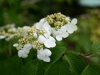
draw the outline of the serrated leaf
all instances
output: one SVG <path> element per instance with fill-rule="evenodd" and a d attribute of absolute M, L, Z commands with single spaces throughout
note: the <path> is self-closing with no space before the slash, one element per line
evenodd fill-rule
<path fill-rule="evenodd" d="M 100 75 L 100 66 L 96 65 L 88 65 L 84 70 L 81 75 Z"/>
<path fill-rule="evenodd" d="M 51 61 L 49 62 L 43 62 L 45 70 L 46 69 L 50 66 L 50 65 L 54 63 L 59 59 L 61 58 L 64 53 L 65 53 L 66 49 L 65 47 L 57 46 L 57 47 L 50 49 L 52 53 L 52 55 L 50 57 Z"/>
<path fill-rule="evenodd" d="M 92 52 L 98 54 L 100 54 L 100 43 L 96 41 L 95 40 L 92 46 Z"/>
<path fill-rule="evenodd" d="M 61 46 L 53 48 L 51 50 L 52 54 L 50 58 L 51 58 L 51 62 L 53 63 L 57 61 L 60 57 L 63 57 L 61 56 L 65 53 L 66 49 L 65 47 L 59 47 Z"/>
<path fill-rule="evenodd" d="M 75 75 L 80 75 L 86 66 L 86 64 L 84 60 L 84 59 L 81 58 L 81 57 L 76 54 L 71 52 L 67 52 L 64 57 L 65 57 L 65 58 L 68 62 L 73 71 L 77 74 Z"/>
<path fill-rule="evenodd" d="M 24 65 L 26 66 L 23 67 L 22 74 L 23 75 L 43 75 L 44 74 L 44 70 L 41 68 L 43 68 L 40 62 L 38 62 L 40 61 L 36 59 L 31 61 Z"/>
<path fill-rule="evenodd" d="M 46 72 L 45 75 L 72 75 L 69 69 L 68 64 L 68 63 L 63 60 L 58 60 L 58 61 L 51 65 Z"/>

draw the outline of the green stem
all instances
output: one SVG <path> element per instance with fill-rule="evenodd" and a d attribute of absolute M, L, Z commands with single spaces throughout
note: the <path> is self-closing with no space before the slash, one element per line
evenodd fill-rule
<path fill-rule="evenodd" d="M 24 66 L 25 64 L 25 62 L 24 58 L 21 58 L 23 63 Z"/>
<path fill-rule="evenodd" d="M 11 57 L 12 53 L 11 46 L 11 41 L 9 44 L 9 54 Z"/>
<path fill-rule="evenodd" d="M 6 50 L 6 41 L 4 41 L 4 48 L 2 49 Z"/>
<path fill-rule="evenodd" d="M 79 54 L 79 56 L 83 57 L 87 64 L 90 64 L 90 61 L 88 57 L 93 53 L 89 53 L 91 54 Z"/>

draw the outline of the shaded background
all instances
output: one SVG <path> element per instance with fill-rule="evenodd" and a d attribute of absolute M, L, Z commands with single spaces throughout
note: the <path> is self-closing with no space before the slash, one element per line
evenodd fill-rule
<path fill-rule="evenodd" d="M 48 15 L 55 13 L 60 12 L 65 15 L 71 17 L 71 19 L 73 18 L 77 18 L 78 20 L 78 25 L 77 23 L 78 29 L 77 31 L 76 31 L 67 38 L 63 40 L 65 41 L 63 42 L 59 42 L 60 45 L 65 46 L 68 50 L 73 51 L 79 53 L 90 53 L 93 41 L 97 40 L 100 41 L 100 0 L 0 0 L 0 27 L 5 25 L 15 23 L 17 28 L 19 26 L 21 27 L 27 25 L 31 26 L 36 22 L 37 22 L 42 18 L 47 16 Z M 12 56 L 9 56 L 9 42 L 7 42 L 4 40 L 0 40 L 0 66 L 2 66 L 0 69 L 0 74 L 5 75 L 20 75 L 20 72 L 18 66 L 22 65 L 22 64 L 18 62 L 21 61 L 16 55 L 17 55 L 17 50 L 11 46 L 10 46 L 12 49 Z M 91 60 L 89 60 L 93 63 L 100 64 L 100 57 L 96 56 L 97 57 L 91 57 Z M 12 68 L 16 67 L 12 74 L 8 74 L 14 69 Z M 10 68 L 12 69 L 10 70 L 8 70 L 8 66 L 9 68 L 11 64 L 12 65 L 14 66 Z M 30 56 L 29 58 L 25 59 L 26 60 L 31 60 Z M 17 70 L 19 71 L 18 74 L 16 74 Z M 15 42 L 12 42 L 12 46 L 13 44 Z M 17 59 L 17 62 L 12 62 L 15 61 L 16 61 Z M 15 63 L 17 66 L 14 65 Z M 31 56 L 31 55 L 32 54 L 28 55 Z"/>

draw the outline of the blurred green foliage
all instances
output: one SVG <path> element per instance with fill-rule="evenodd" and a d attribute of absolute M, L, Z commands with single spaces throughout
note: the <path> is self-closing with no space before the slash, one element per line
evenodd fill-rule
<path fill-rule="evenodd" d="M 77 0 L 0 0 L 0 25 L 6 25 L 4 24 L 14 23 L 19 26 L 28 25 L 30 25 L 31 23 L 31 25 L 36 22 L 40 20 L 38 19 L 40 19 L 48 15 L 53 13 L 60 12 L 66 15 L 71 16 L 75 16 L 81 13 L 83 11 L 77 12 L 76 8 L 80 5 L 77 4 Z M 78 8 L 79 11 L 82 8 Z"/>

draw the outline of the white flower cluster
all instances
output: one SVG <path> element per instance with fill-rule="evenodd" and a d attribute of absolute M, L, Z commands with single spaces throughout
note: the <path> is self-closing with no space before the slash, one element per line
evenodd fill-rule
<path fill-rule="evenodd" d="M 14 33 L 20 37 L 17 44 L 16 42 L 13 46 L 17 48 L 18 52 L 18 56 L 24 58 L 28 57 L 28 55 L 30 51 L 32 48 L 36 50 L 37 50 L 37 58 L 46 62 L 50 62 L 50 56 L 52 55 L 52 51 L 51 53 L 50 48 L 54 48 L 56 45 L 56 41 L 61 41 L 62 39 L 67 37 L 75 31 L 77 30 L 77 25 L 76 27 L 77 21 L 77 19 L 75 18 L 71 20 L 69 19 L 71 18 L 64 16 L 66 15 L 62 15 L 61 13 L 54 13 L 56 14 L 49 15 L 45 18 L 41 19 L 40 21 L 36 23 L 32 26 L 31 27 L 27 26 L 21 27 L 22 28 L 17 28 L 16 33 Z M 4 38 L 1 34 L 0 37 L 0 38 Z"/>
<path fill-rule="evenodd" d="M 8 25 L 1 27 L 0 28 L 0 39 L 5 39 L 7 41 L 11 40 L 14 36 L 17 29 L 16 30 L 15 24 L 8 24 Z"/>

